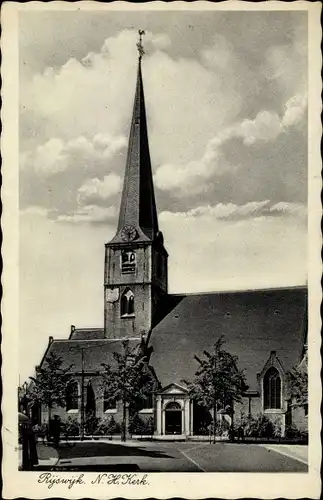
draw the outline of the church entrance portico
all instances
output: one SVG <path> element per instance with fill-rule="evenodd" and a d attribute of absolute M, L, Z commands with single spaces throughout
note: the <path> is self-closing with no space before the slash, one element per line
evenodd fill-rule
<path fill-rule="evenodd" d="M 175 436 L 189 436 L 192 432 L 193 406 L 191 404 L 187 389 L 176 384 L 170 384 L 161 390 L 157 395 L 157 406 L 156 410 L 157 424 L 156 434 L 159 436 Z"/>

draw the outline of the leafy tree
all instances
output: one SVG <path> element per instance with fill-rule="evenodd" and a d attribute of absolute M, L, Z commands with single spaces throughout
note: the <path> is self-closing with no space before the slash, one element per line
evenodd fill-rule
<path fill-rule="evenodd" d="M 31 381 L 29 395 L 32 400 L 44 403 L 48 409 L 48 422 L 50 422 L 51 416 L 51 412 L 54 407 L 64 407 L 66 403 L 66 385 L 71 375 L 69 373 L 72 365 L 66 368 L 62 368 L 63 359 L 50 352 L 43 366 L 36 368 L 36 377 L 30 377 Z"/>
<path fill-rule="evenodd" d="M 102 377 L 102 388 L 108 403 L 117 400 L 121 401 L 123 409 L 121 431 L 122 429 L 122 440 L 126 441 L 126 420 L 127 406 L 136 408 L 141 401 L 141 404 L 156 387 L 156 380 L 149 366 L 146 358 L 142 352 L 138 354 L 137 348 L 131 349 L 129 345 L 129 341 L 125 340 L 122 344 L 123 348 L 121 353 L 113 353 L 114 365 L 102 364 L 103 368 Z"/>
<path fill-rule="evenodd" d="M 304 407 L 308 404 L 308 377 L 307 366 L 303 364 L 303 365 L 293 368 L 289 373 L 289 381 L 290 393 L 291 397 L 297 405 Z"/>
<path fill-rule="evenodd" d="M 195 374 L 194 382 L 188 382 L 184 380 L 189 389 L 191 397 L 209 410 L 212 410 L 213 416 L 213 440 L 215 443 L 217 415 L 217 408 L 232 407 L 234 401 L 240 402 L 242 397 L 243 392 L 247 389 L 243 372 L 237 368 L 238 357 L 232 355 L 223 348 L 224 341 L 222 337 L 214 343 L 213 352 L 203 351 L 204 356 L 203 360 L 194 355 L 195 360 L 199 363 L 199 367 Z"/>

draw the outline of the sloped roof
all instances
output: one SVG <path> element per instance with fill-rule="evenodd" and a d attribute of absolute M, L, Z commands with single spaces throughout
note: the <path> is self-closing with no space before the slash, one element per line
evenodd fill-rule
<path fill-rule="evenodd" d="M 82 352 L 83 350 L 84 366 L 84 372 L 95 372 L 102 369 L 101 363 L 109 364 L 113 360 L 112 356 L 114 352 L 122 352 L 122 341 L 125 339 L 104 339 L 102 340 L 54 340 L 49 344 L 44 356 L 43 362 L 50 353 L 53 353 L 63 359 L 63 368 L 72 365 L 71 372 L 81 372 L 82 368 Z M 141 342 L 141 338 L 134 338 L 129 340 L 129 344 L 131 348 L 140 348 Z"/>
<path fill-rule="evenodd" d="M 104 328 L 80 328 L 82 329 L 77 328 L 77 329 L 72 330 L 69 339 L 72 340 L 89 340 L 100 339 L 104 339 Z"/>
<path fill-rule="evenodd" d="M 153 351 L 150 362 L 154 367 L 162 386 L 175 382 L 180 383 L 182 379 L 192 380 L 198 365 L 194 359 L 194 355 L 202 356 L 203 350 L 211 350 L 215 341 L 223 334 L 227 351 L 239 357 L 238 366 L 245 370 L 247 382 L 251 391 L 257 389 L 257 375 L 262 369 L 270 354 L 274 349 L 286 372 L 300 361 L 304 335 L 304 317 L 306 313 L 307 290 L 304 286 L 286 289 L 210 293 L 178 296 L 177 304 L 152 331 L 150 341 Z"/>

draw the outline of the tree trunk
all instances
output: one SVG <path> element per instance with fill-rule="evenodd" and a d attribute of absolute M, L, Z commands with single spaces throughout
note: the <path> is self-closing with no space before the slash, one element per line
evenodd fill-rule
<path fill-rule="evenodd" d="M 48 431 L 47 440 L 50 441 L 51 439 L 51 409 L 52 411 L 51 405 L 48 405 Z"/>
<path fill-rule="evenodd" d="M 216 407 L 216 403 L 213 408 L 213 444 L 215 444 L 216 440 L 216 420 L 217 416 Z"/>
<path fill-rule="evenodd" d="M 123 413 L 122 424 L 121 437 L 121 441 L 125 442 L 126 440 L 126 403 L 127 402 L 123 401 Z"/>

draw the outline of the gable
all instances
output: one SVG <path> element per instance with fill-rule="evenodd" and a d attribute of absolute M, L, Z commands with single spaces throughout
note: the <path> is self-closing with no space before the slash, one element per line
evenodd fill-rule
<path fill-rule="evenodd" d="M 180 385 L 175 383 L 172 383 L 163 388 L 159 391 L 159 394 L 185 394 L 185 396 L 188 392 L 188 390 L 184 387 Z"/>

